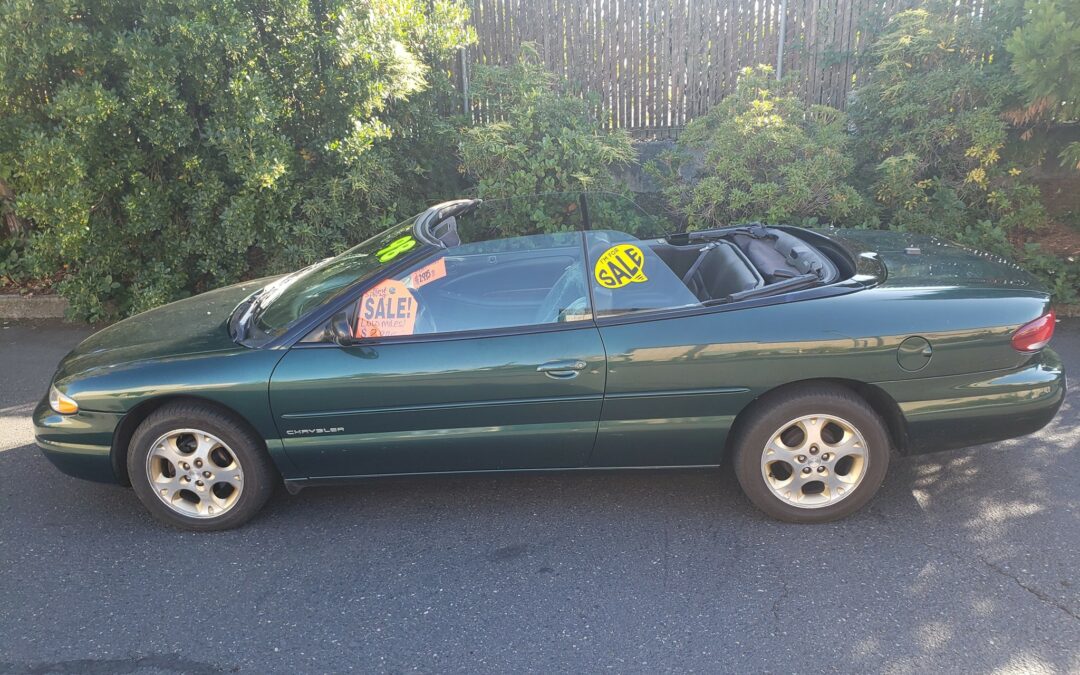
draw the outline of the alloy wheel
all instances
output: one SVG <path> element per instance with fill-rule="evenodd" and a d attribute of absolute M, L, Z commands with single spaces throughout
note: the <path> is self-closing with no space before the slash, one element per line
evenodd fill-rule
<path fill-rule="evenodd" d="M 764 479 L 771 492 L 785 503 L 801 508 L 819 508 L 837 503 L 854 492 L 866 474 L 869 456 L 865 440 L 861 432 L 847 420 L 831 415 L 819 414 L 799 417 L 784 424 L 772 434 L 761 455 L 761 470 Z"/>
<path fill-rule="evenodd" d="M 235 453 L 218 437 L 199 429 L 177 429 L 163 434 L 152 445 L 146 461 L 146 473 L 151 487 L 159 499 L 172 510 L 184 516 L 207 519 L 219 517 L 235 506 L 243 490 L 243 470 Z"/>

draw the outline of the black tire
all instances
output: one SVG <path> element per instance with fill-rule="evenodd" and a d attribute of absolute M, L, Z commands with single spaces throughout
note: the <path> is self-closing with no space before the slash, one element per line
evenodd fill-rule
<path fill-rule="evenodd" d="M 736 476 L 746 496 L 764 513 L 779 520 L 796 523 L 823 523 L 843 518 L 858 510 L 871 500 L 878 490 L 886 474 L 891 453 L 890 439 L 886 426 L 870 405 L 855 393 L 841 386 L 825 385 L 808 385 L 782 390 L 759 399 L 740 419 L 733 438 L 733 462 Z M 850 491 L 839 496 L 826 497 L 827 491 L 820 495 L 798 491 L 797 499 L 827 499 L 826 503 L 812 506 L 797 504 L 776 494 L 770 486 L 770 478 L 777 478 L 763 454 L 774 435 L 780 433 L 792 421 L 819 415 L 837 418 L 850 424 L 864 438 L 861 478 Z M 824 482 L 812 480 L 822 465 L 807 453 L 802 453 L 802 463 L 791 458 L 792 476 L 808 469 L 808 481 L 827 490 Z M 778 461 L 781 480 L 788 480 L 784 474 L 785 461 Z M 819 452 L 822 458 L 830 446 L 825 445 Z M 794 431 L 794 438 L 799 439 L 800 431 Z M 796 439 L 796 444 L 808 442 Z"/>
<path fill-rule="evenodd" d="M 212 405 L 195 402 L 181 402 L 165 405 L 152 413 L 139 425 L 132 437 L 127 458 L 128 471 L 133 489 L 141 502 L 155 518 L 173 527 L 198 531 L 216 531 L 234 528 L 247 522 L 261 510 L 280 481 L 280 477 L 266 451 L 263 441 L 246 424 Z M 188 516 L 165 504 L 159 496 L 148 472 L 148 457 L 157 439 L 176 430 L 197 430 L 213 436 L 220 440 L 242 469 L 242 488 L 232 503 L 219 515 Z M 210 489 L 229 486 L 210 485 Z M 192 492 L 196 500 L 200 497 Z"/>

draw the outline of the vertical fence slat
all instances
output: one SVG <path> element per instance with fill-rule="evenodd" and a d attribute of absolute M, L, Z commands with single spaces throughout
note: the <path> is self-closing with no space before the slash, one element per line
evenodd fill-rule
<path fill-rule="evenodd" d="M 782 15 L 781 0 L 469 0 L 478 43 L 464 51 L 464 60 L 446 65 L 458 84 L 472 65 L 508 65 L 518 58 L 522 43 L 533 42 L 543 63 L 552 70 L 564 91 L 596 97 L 605 125 L 646 134 L 670 136 L 729 94 L 742 67 L 765 63 L 775 65 L 781 22 L 786 22 L 782 70 L 794 80 L 794 89 L 805 101 L 845 108 L 849 91 L 863 76 L 856 57 L 865 51 L 890 15 L 912 6 L 914 0 L 788 0 Z M 952 10 L 955 20 L 986 20 L 993 5 L 986 0 L 955 0 Z M 494 101 L 471 95 L 469 115 L 476 122 L 492 121 Z"/>

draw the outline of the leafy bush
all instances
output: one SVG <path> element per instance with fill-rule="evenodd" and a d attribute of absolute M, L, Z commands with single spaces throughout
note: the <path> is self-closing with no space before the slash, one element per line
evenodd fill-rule
<path fill-rule="evenodd" d="M 874 219 L 865 202 L 848 180 L 854 166 L 843 112 L 826 106 L 806 105 L 772 77 L 772 68 L 765 66 L 743 69 L 734 91 L 702 117 L 691 122 L 679 138 L 676 151 L 662 155 L 649 167 L 660 179 L 669 202 L 688 219 L 689 227 L 696 228 L 757 220 L 772 223 L 809 223 L 819 219 L 835 223 L 863 224 Z M 684 177 L 696 169 L 696 176 L 688 180 Z"/>
<path fill-rule="evenodd" d="M 1073 263 L 1022 242 L 1048 222 L 1039 189 L 1026 178 L 1032 172 L 1016 149 L 1008 115 L 1020 92 L 1003 47 L 1004 37 L 1020 15 L 1008 10 L 992 21 L 978 22 L 917 9 L 895 15 L 871 48 L 867 82 L 855 91 L 849 113 L 857 132 L 859 158 L 873 179 L 868 188 L 882 209 L 883 224 L 893 228 L 932 234 L 1018 260 L 1046 282 L 1059 301 L 1072 302 L 1078 298 L 1080 274 Z"/>
<path fill-rule="evenodd" d="M 1063 257 L 1049 253 L 1043 251 L 1038 243 L 1027 243 L 1024 248 L 1021 258 L 1026 269 L 1042 279 L 1047 285 L 1056 301 L 1069 304 L 1080 303 L 1080 264 L 1074 256 Z"/>
<path fill-rule="evenodd" d="M 1015 253 L 1008 241 L 1043 223 L 1045 218 L 1037 189 L 1025 181 L 1022 168 L 1003 160 L 1009 130 L 1001 114 L 1015 93 L 1013 78 L 1001 58 L 988 58 L 998 47 L 992 26 L 959 19 L 953 21 L 918 8 L 895 15 L 871 49 L 871 66 L 867 83 L 856 91 L 849 112 L 858 132 L 860 157 L 876 177 L 870 189 L 884 211 L 884 222 L 893 227 L 943 236 L 1001 253 Z"/>
<path fill-rule="evenodd" d="M 476 181 L 477 196 L 487 199 L 544 193 L 558 193 L 585 190 L 617 190 L 611 169 L 634 159 L 633 147 L 629 137 L 624 131 L 605 131 L 594 113 L 596 102 L 556 91 L 553 76 L 538 63 L 534 52 L 527 46 L 517 63 L 508 67 L 477 67 L 471 95 L 484 104 L 485 113 L 492 121 L 463 129 L 459 145 L 462 173 Z M 507 235 L 535 230 L 549 232 L 564 229 L 561 219 L 553 219 L 541 209 L 529 210 L 526 201 L 517 200 L 519 213 L 505 220 Z"/>
<path fill-rule="evenodd" d="M 282 270 L 368 235 L 406 201 L 432 165 L 394 147 L 405 134 L 416 134 L 416 116 L 428 115 L 423 93 L 441 72 L 428 66 L 471 38 L 464 2 L 457 0 L 373 0 L 360 4 L 338 0 L 312 4 L 270 0 L 122 0 L 106 3 L 77 0 L 9 0 L 0 14 L 0 166 L 8 167 L 15 212 L 33 225 L 28 254 L 39 273 L 70 269 L 58 286 L 80 318 L 100 319 L 129 313 L 266 270 Z"/>
<path fill-rule="evenodd" d="M 0 287 L 10 284 L 17 284 L 26 280 L 30 272 L 25 261 L 24 243 L 18 239 L 0 239 Z"/>
<path fill-rule="evenodd" d="M 1011 112 L 1010 119 L 1022 124 L 1040 121 L 1073 122 L 1080 120 L 1080 0 L 1030 0 L 1025 4 L 1026 20 L 1005 43 L 1012 58 L 1012 69 L 1024 90 L 1027 104 L 1023 108 Z M 1065 164 L 1080 170 L 1080 142 L 1071 142 L 1062 149 L 1059 156 Z"/>

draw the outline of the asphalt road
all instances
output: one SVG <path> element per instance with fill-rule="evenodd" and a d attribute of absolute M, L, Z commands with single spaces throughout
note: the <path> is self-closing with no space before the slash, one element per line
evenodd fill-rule
<path fill-rule="evenodd" d="M 310 489 L 293 498 L 281 492 L 257 521 L 238 531 L 210 535 L 176 532 L 152 522 L 130 491 L 61 476 L 33 447 L 28 417 L 57 361 L 86 331 L 57 324 L 10 324 L 0 326 L 0 672 L 100 673 L 357 671 L 398 672 L 703 671 L 1080 672 L 1080 400 L 1074 388 L 1055 422 L 1035 436 L 973 449 L 896 461 L 877 500 L 861 513 L 841 523 L 795 527 L 766 520 L 742 497 L 733 478 L 718 471 L 544 476 L 389 479 L 346 488 Z M 1080 380 L 1080 320 L 1062 322 L 1053 345 Z"/>

